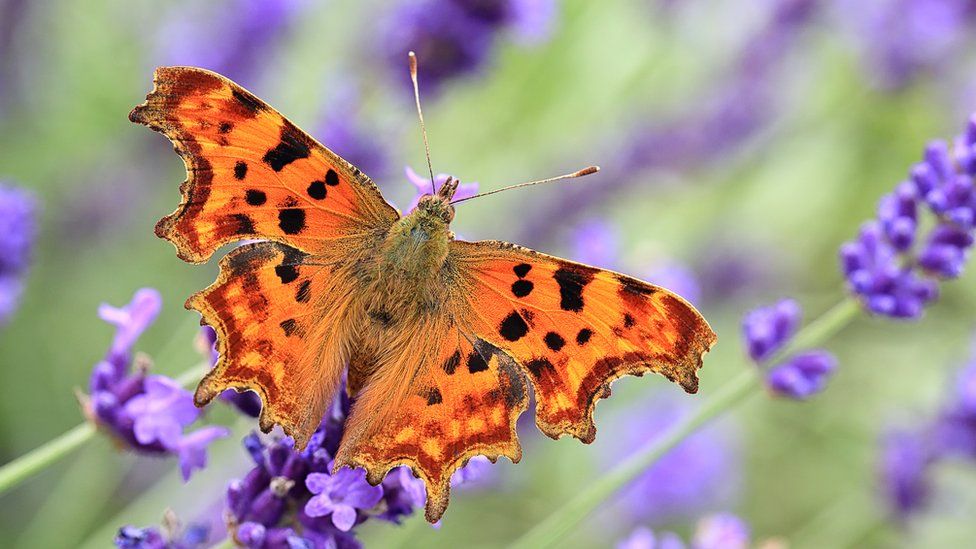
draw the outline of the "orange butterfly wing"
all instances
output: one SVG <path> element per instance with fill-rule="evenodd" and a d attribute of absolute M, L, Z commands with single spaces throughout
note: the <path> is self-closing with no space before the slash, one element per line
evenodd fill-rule
<path fill-rule="evenodd" d="M 575 263 L 502 242 L 492 241 L 474 242 L 453 241 L 450 256 L 466 286 L 462 293 L 464 300 L 457 308 L 468 313 L 461 318 L 473 333 L 508 353 L 523 367 L 535 389 L 538 427 L 553 439 L 567 433 L 589 444 L 596 436 L 592 413 L 597 400 L 610 395 L 610 383 L 620 376 L 656 372 L 681 385 L 689 393 L 697 392 L 697 370 L 716 337 L 703 317 L 689 303 L 665 289 L 620 274 Z"/>
<path fill-rule="evenodd" d="M 400 355 L 370 379 L 354 403 L 336 458 L 336 466 L 361 466 L 368 471 L 368 481 L 379 483 L 389 469 L 406 464 L 425 482 L 427 489 L 426 518 L 433 523 L 441 517 L 448 506 L 451 474 L 475 455 L 484 455 L 493 461 L 504 455 L 516 463 L 522 457 L 514 423 L 528 405 L 527 380 L 512 359 L 486 342 L 464 333 L 447 316 L 439 316 L 410 328 Z"/>
<path fill-rule="evenodd" d="M 156 224 L 156 234 L 173 242 L 181 259 L 192 262 L 205 262 L 218 247 L 229 242 L 255 238 L 278 241 L 312 254 L 334 254 L 335 247 L 370 232 L 385 231 L 399 216 L 366 175 L 321 145 L 251 93 L 222 76 L 206 70 L 187 67 L 161 67 L 154 72 L 154 88 L 145 103 L 132 110 L 129 119 L 160 132 L 170 139 L 187 166 L 188 178 L 181 188 L 182 202 L 176 211 Z"/>
<path fill-rule="evenodd" d="M 223 244 L 250 238 L 265 241 L 236 248 L 221 261 L 221 274 L 214 284 L 187 300 L 187 308 L 197 309 L 218 334 L 219 363 L 199 384 L 195 400 L 201 407 L 226 388 L 253 389 L 261 395 L 264 405 L 260 422 L 265 431 L 278 422 L 303 446 L 318 424 L 339 383 L 348 358 L 344 352 L 353 338 L 350 316 L 354 276 L 348 265 L 368 255 L 400 216 L 364 174 L 308 136 L 261 100 L 219 74 L 195 68 L 165 67 L 156 70 L 153 89 L 145 103 L 133 109 L 129 118 L 164 134 L 184 160 L 189 177 L 181 187 L 182 202 L 177 210 L 157 223 L 156 234 L 173 242 L 182 260 L 203 263 Z"/>
<path fill-rule="evenodd" d="M 494 460 L 503 455 L 517 462 L 522 454 L 513 425 L 527 405 L 526 388 L 529 381 L 535 387 L 538 426 L 554 439 L 565 432 L 590 443 L 596 434 L 591 414 L 597 399 L 608 396 L 610 382 L 625 374 L 661 373 L 693 393 L 697 388 L 696 371 L 716 336 L 693 307 L 669 291 L 619 274 L 592 268 L 501 242 L 452 242 L 446 266 L 448 313 L 412 327 L 398 343 L 387 345 L 395 357 L 369 379 L 354 405 L 335 463 L 367 468 L 370 480 L 377 483 L 392 466 L 407 465 L 427 483 L 427 519 L 434 523 L 447 508 L 451 474 L 474 455 L 483 454 Z"/>

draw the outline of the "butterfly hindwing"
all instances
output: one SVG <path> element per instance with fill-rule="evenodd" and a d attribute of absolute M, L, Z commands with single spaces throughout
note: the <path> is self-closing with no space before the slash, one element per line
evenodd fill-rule
<path fill-rule="evenodd" d="M 301 448 L 316 428 L 339 385 L 346 362 L 345 350 L 354 334 L 348 329 L 352 286 L 348 272 L 340 266 L 316 263 L 314 257 L 278 242 L 257 242 L 233 249 L 220 263 L 221 272 L 216 282 L 188 300 L 187 306 L 200 311 L 205 322 L 216 330 L 220 358 L 214 369 L 203 378 L 195 394 L 196 404 L 203 406 L 227 388 L 256 390 L 264 403 L 259 423 L 264 431 L 270 430 L 274 423 L 281 424 Z"/>
<path fill-rule="evenodd" d="M 456 309 L 473 333 L 507 352 L 521 365 L 535 388 L 537 425 L 553 439 L 565 433 L 590 443 L 596 434 L 591 412 L 597 400 L 609 396 L 609 384 L 619 376 L 657 372 L 682 386 L 687 392 L 696 392 L 702 357 L 716 339 L 704 318 L 687 302 L 665 289 L 620 274 L 564 260 L 503 242 L 492 241 L 478 242 L 452 241 L 449 262 L 455 264 L 464 285 Z"/>
<path fill-rule="evenodd" d="M 188 178 L 181 188 L 183 201 L 177 210 L 157 223 L 156 234 L 173 242 L 184 261 L 205 262 L 220 245 L 237 240 L 262 239 L 279 241 L 309 253 L 320 254 L 355 243 L 357 236 L 370 231 L 385 231 L 399 215 L 387 204 L 369 178 L 306 134 L 257 97 L 221 75 L 201 69 L 186 67 L 161 67 L 154 73 L 154 88 L 145 102 L 130 113 L 130 118 L 168 136 L 186 164 Z"/>
<path fill-rule="evenodd" d="M 515 430 L 515 420 L 528 407 L 527 380 L 511 358 L 487 342 L 465 333 L 449 318 L 441 316 L 409 328 L 414 344 L 405 346 L 370 379 L 354 404 L 336 460 L 336 466 L 362 466 L 367 470 L 369 482 L 378 483 L 392 466 L 407 465 L 425 482 L 427 489 L 426 519 L 435 523 L 447 508 L 452 473 L 476 455 L 486 455 L 493 461 L 502 455 L 518 463 L 522 454 Z"/>

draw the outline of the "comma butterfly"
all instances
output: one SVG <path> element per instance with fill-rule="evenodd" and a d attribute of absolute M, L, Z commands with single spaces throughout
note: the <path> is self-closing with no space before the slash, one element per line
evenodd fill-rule
<path fill-rule="evenodd" d="M 309 136 L 256 96 L 219 74 L 191 67 L 163 67 L 155 70 L 153 90 L 128 118 L 165 135 L 185 162 L 188 178 L 181 186 L 182 204 L 156 225 L 155 234 L 172 242 L 181 260 L 202 264 L 227 242 L 257 240 L 233 249 L 221 260 L 218 280 L 186 301 L 218 335 L 219 363 L 199 382 L 194 402 L 202 407 L 227 388 L 257 391 L 263 403 L 259 426 L 266 432 L 279 423 L 303 449 L 348 372 L 347 390 L 356 397 L 334 465 L 364 467 L 374 485 L 393 467 L 407 464 L 427 485 L 426 519 L 435 523 L 447 508 L 451 474 L 475 455 L 520 461 L 521 450 L 515 429 L 516 419 L 527 409 L 530 383 L 536 398 L 536 425 L 551 438 L 569 434 L 588 444 L 595 438 L 593 411 L 596 400 L 610 396 L 610 382 L 626 374 L 660 373 L 693 394 L 698 388 L 697 370 L 716 337 L 703 317 L 686 301 L 667 290 L 624 275 L 565 260 L 501 241 L 457 241 L 450 230 L 457 181 L 452 179 L 421 199 L 416 209 L 402 217 L 366 175 Z M 593 173 L 594 167 L 564 177 Z M 415 58 L 411 67 L 416 86 Z"/>

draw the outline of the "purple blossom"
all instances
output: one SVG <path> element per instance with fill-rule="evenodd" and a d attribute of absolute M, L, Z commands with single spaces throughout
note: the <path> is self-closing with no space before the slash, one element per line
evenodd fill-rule
<path fill-rule="evenodd" d="M 200 66 L 220 73 L 240 82 L 250 82 L 258 68 L 268 61 L 267 57 L 286 34 L 287 29 L 297 21 L 308 2 L 304 0 L 225 0 L 219 3 L 198 5 L 191 14 L 182 6 L 163 19 L 157 39 L 157 52 L 154 58 L 157 64 Z"/>
<path fill-rule="evenodd" d="M 211 545 L 210 534 L 210 528 L 204 524 L 192 524 L 184 527 L 176 516 L 170 509 L 164 515 L 162 528 L 153 527 L 143 528 L 127 525 L 120 528 L 114 540 L 115 545 L 120 549 L 203 549 Z"/>
<path fill-rule="evenodd" d="M 0 326 L 6 323 L 16 309 L 23 289 L 23 280 L 29 265 L 31 253 L 36 236 L 37 203 L 33 194 L 25 190 L 0 183 Z"/>
<path fill-rule="evenodd" d="M 856 41 L 860 43 L 866 67 L 879 87 L 886 89 L 899 89 L 911 84 L 921 74 L 941 71 L 958 61 L 972 35 L 976 12 L 971 0 L 889 0 L 882 2 L 865 2 L 857 0 L 847 0 L 839 3 L 842 20 L 850 26 Z"/>
<path fill-rule="evenodd" d="M 741 518 L 729 513 L 720 513 L 702 519 L 697 526 L 692 541 L 692 549 L 748 549 L 750 542 L 750 531 L 748 526 Z"/>
<path fill-rule="evenodd" d="M 837 364 L 834 355 L 822 350 L 814 350 L 795 355 L 786 361 L 771 368 L 767 375 L 767 384 L 774 394 L 795 399 L 805 399 L 823 390 L 827 381 L 836 369 Z"/>
<path fill-rule="evenodd" d="M 747 549 L 752 541 L 749 527 L 742 519 L 730 513 L 718 513 L 701 518 L 694 531 L 690 545 L 691 549 Z M 617 544 L 617 549 L 685 549 L 686 545 L 674 532 L 664 532 L 656 533 L 647 527 L 639 526 L 628 537 Z"/>
<path fill-rule="evenodd" d="M 410 84 L 406 67 L 407 52 L 413 50 L 419 59 L 422 73 L 419 82 L 423 94 L 436 93 L 447 81 L 475 73 L 486 66 L 499 31 L 513 29 L 516 40 L 524 44 L 537 44 L 549 36 L 555 9 L 551 0 L 403 0 L 386 18 L 378 35 L 383 37 L 380 54 L 387 60 L 394 74 L 401 75 L 405 84 Z"/>
<path fill-rule="evenodd" d="M 379 486 L 372 486 L 366 482 L 366 472 L 362 469 L 342 468 L 333 474 L 311 473 L 306 478 L 306 485 L 313 495 L 305 506 L 305 511 L 309 516 L 316 517 L 331 515 L 332 522 L 339 530 L 347 532 L 355 525 L 358 509 L 369 509 L 376 505 L 383 498 L 383 488 Z M 329 470 L 333 469 L 330 463 Z"/>
<path fill-rule="evenodd" d="M 750 358 L 757 362 L 761 362 L 769 358 L 778 351 L 790 340 L 800 324 L 802 312 L 797 302 L 791 299 L 784 299 L 771 306 L 757 308 L 746 314 L 742 323 L 744 342 Z"/>
<path fill-rule="evenodd" d="M 744 344 L 751 359 L 761 366 L 785 347 L 793 337 L 801 322 L 802 312 L 797 302 L 791 299 L 784 299 L 773 305 L 752 310 L 745 315 L 742 322 Z M 801 352 L 785 358 L 782 362 L 772 365 L 765 373 L 765 383 L 773 394 L 794 399 L 805 399 L 823 390 L 828 379 L 837 367 L 835 356 L 824 350 L 815 349 Z"/>
<path fill-rule="evenodd" d="M 882 445 L 881 477 L 883 489 L 889 505 L 896 517 L 903 519 L 922 508 L 930 497 L 929 471 L 936 457 L 926 437 L 915 433 L 904 431 L 892 431 L 885 435 Z"/>
<path fill-rule="evenodd" d="M 701 429 L 672 449 L 621 492 L 619 501 L 623 512 L 636 519 L 658 524 L 673 520 L 698 516 L 703 512 L 717 509 L 733 502 L 739 491 L 740 468 L 738 437 L 734 424 L 723 422 Z M 670 393 L 663 393 L 636 406 L 620 411 L 620 417 L 615 421 L 607 421 L 608 431 L 603 435 L 615 445 L 604 449 L 603 460 L 609 466 L 660 436 L 673 424 L 692 412 L 690 404 Z"/>
<path fill-rule="evenodd" d="M 634 529 L 628 537 L 617 543 L 616 549 L 684 549 L 685 545 L 677 534 L 665 531 L 657 533 L 646 527 L 641 526 Z"/>
<path fill-rule="evenodd" d="M 913 167 L 907 180 L 899 184 L 893 193 L 883 197 L 879 203 L 877 219 L 865 223 L 856 239 L 846 243 L 840 249 L 841 266 L 850 290 L 870 312 L 888 317 L 914 319 L 921 317 L 925 307 L 938 297 L 940 281 L 959 277 L 968 261 L 974 241 L 976 214 L 976 192 L 972 178 L 976 171 L 976 114 L 970 120 L 965 131 L 955 139 L 952 146 L 942 141 L 934 141 L 926 148 L 923 160 Z M 926 235 L 918 235 L 919 215 L 926 209 L 934 220 L 933 227 Z"/>
<path fill-rule="evenodd" d="M 408 166 L 405 169 L 407 179 L 414 188 L 415 194 L 406 210 L 407 214 L 415 209 L 421 197 L 428 194 L 432 194 L 432 186 L 429 178 L 418 175 L 413 169 Z M 462 183 L 458 187 L 453 200 L 458 200 L 464 198 L 468 198 L 477 194 L 479 185 L 476 181 L 471 183 Z M 437 189 L 447 181 L 448 174 L 439 174 L 435 176 L 433 188 Z"/>
<path fill-rule="evenodd" d="M 214 440 L 228 435 L 229 431 L 224 427 L 208 426 L 189 433 L 184 430 L 199 418 L 199 410 L 194 406 L 192 395 L 171 379 L 160 375 L 147 375 L 148 359 L 143 357 L 132 358 L 132 347 L 142 333 L 153 322 L 161 307 L 161 297 L 155 289 L 145 288 L 137 291 L 128 305 L 118 308 L 103 303 L 99 308 L 99 316 L 116 327 L 115 337 L 106 357 L 93 368 L 89 384 L 90 394 L 82 400 L 85 414 L 129 449 L 140 453 L 178 456 L 184 480 L 188 480 L 193 470 L 202 468 L 206 462 L 206 447 Z"/>

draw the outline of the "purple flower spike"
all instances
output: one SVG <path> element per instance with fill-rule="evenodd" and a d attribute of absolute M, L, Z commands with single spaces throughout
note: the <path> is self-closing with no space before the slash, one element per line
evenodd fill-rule
<path fill-rule="evenodd" d="M 155 528 L 138 528 L 134 526 L 123 526 L 119 531 L 114 541 L 116 546 L 120 549 L 166 549 L 167 545 L 160 532 Z"/>
<path fill-rule="evenodd" d="M 771 306 L 758 308 L 748 313 L 743 320 L 742 327 L 746 347 L 751 358 L 757 362 L 761 362 L 771 356 L 785 345 L 792 336 L 800 324 L 802 312 L 797 302 L 791 299 L 784 299 Z"/>
<path fill-rule="evenodd" d="M 168 449 L 178 448 L 183 428 L 197 420 L 199 412 L 193 403 L 191 394 L 174 381 L 164 376 L 154 375 L 144 379 L 144 392 L 131 398 L 124 406 L 124 410 L 133 420 L 133 430 L 137 441 L 141 444 L 150 444 L 157 441 Z"/>
<path fill-rule="evenodd" d="M 637 528 L 631 533 L 629 537 L 623 540 L 616 545 L 616 549 L 685 549 L 685 545 L 677 535 L 672 532 L 662 532 L 657 534 L 647 527 L 642 526 Z"/>
<path fill-rule="evenodd" d="M 214 426 L 205 426 L 181 438 L 176 447 L 179 457 L 180 468 L 184 481 L 189 480 L 193 470 L 201 470 L 206 467 L 207 459 L 206 450 L 210 443 L 219 438 L 224 438 L 230 435 L 230 431 L 224 427 Z"/>
<path fill-rule="evenodd" d="M 104 303 L 99 306 L 98 314 L 101 319 L 116 326 L 117 330 L 109 354 L 117 356 L 125 356 L 130 352 L 134 343 L 155 319 L 161 309 L 162 303 L 162 298 L 159 292 L 152 288 L 143 288 L 136 291 L 130 303 L 120 308 L 114 307 Z"/>
<path fill-rule="evenodd" d="M 5 185 L 0 181 L 0 327 L 6 322 L 17 308 L 23 288 L 23 278 L 27 270 L 36 234 L 36 226 L 37 204 L 33 194 L 21 189 Z"/>
<path fill-rule="evenodd" d="M 318 517 L 331 514 L 334 526 L 345 533 L 356 524 L 358 509 L 368 509 L 376 505 L 383 497 L 383 487 L 370 485 L 366 481 L 366 472 L 362 469 L 341 468 L 333 475 L 312 472 L 306 479 L 306 485 L 313 495 L 305 507 L 305 511 L 309 516 Z"/>
<path fill-rule="evenodd" d="M 973 246 L 976 227 L 976 188 L 972 179 L 976 169 L 976 158 L 972 142 L 974 130 L 971 119 L 965 133 L 956 138 L 951 149 L 945 141 L 934 141 L 926 147 L 923 161 L 912 168 L 909 181 L 899 184 L 894 193 L 884 196 L 879 203 L 876 221 L 870 221 L 863 225 L 857 238 L 844 244 L 840 250 L 841 267 L 850 289 L 867 310 L 875 314 L 896 318 L 918 319 L 926 307 L 937 298 L 939 280 L 958 278 L 962 274 Z M 934 227 L 927 236 L 918 235 L 919 217 L 924 209 L 935 219 Z"/>
<path fill-rule="evenodd" d="M 773 367 L 767 374 L 767 385 L 777 395 L 800 400 L 805 399 L 823 390 L 827 381 L 836 369 L 837 364 L 834 356 L 827 351 L 819 350 L 814 350 L 798 354 L 782 364 Z"/>
<path fill-rule="evenodd" d="M 721 513 L 702 519 L 697 525 L 692 542 L 692 549 L 748 549 L 750 542 L 750 531 L 748 525 L 738 517 L 729 513 Z"/>
<path fill-rule="evenodd" d="M 903 431 L 895 431 L 887 434 L 883 441 L 881 471 L 884 490 L 891 508 L 898 517 L 903 519 L 924 506 L 928 500 L 930 493 L 928 471 L 934 457 L 925 439 L 915 434 Z"/>
<path fill-rule="evenodd" d="M 448 174 L 441 174 L 435 175 L 433 187 L 429 178 L 418 175 L 413 169 L 408 166 L 405 169 L 407 179 L 415 189 L 415 194 L 409 206 L 405 211 L 408 213 L 415 209 L 421 197 L 424 195 L 432 193 L 432 187 L 435 191 L 447 181 Z M 476 181 L 471 183 L 463 183 L 459 185 L 455 194 L 453 200 L 458 200 L 464 198 L 468 198 L 477 194 L 479 185 Z"/>

